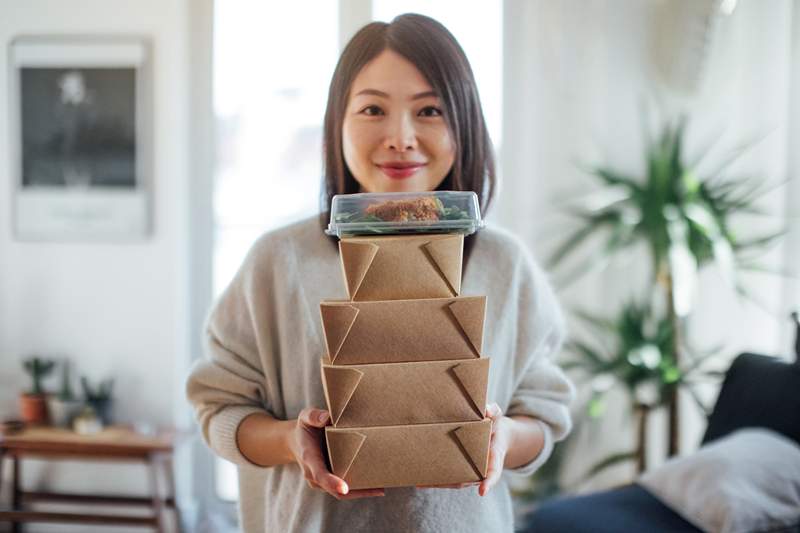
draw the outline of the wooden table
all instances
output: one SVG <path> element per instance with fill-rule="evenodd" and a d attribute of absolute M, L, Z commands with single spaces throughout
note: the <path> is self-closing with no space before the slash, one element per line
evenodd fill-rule
<path fill-rule="evenodd" d="M 164 508 L 174 511 L 176 529 L 180 532 L 180 516 L 175 501 L 175 488 L 172 463 L 172 458 L 175 441 L 175 433 L 165 433 L 154 436 L 142 435 L 127 427 L 113 426 L 93 435 L 79 435 L 69 430 L 46 427 L 29 428 L 12 435 L 0 436 L 0 480 L 7 456 L 11 461 L 13 471 L 12 498 L 12 507 L 9 511 L 0 509 L 0 522 L 11 522 L 15 533 L 21 531 L 21 524 L 25 522 L 51 522 L 141 526 L 149 526 L 160 532 L 164 530 Z M 151 495 L 146 497 L 135 496 L 62 493 L 23 490 L 21 483 L 22 461 L 26 458 L 53 460 L 73 460 L 127 462 L 141 462 L 148 468 Z M 147 506 L 153 511 L 149 516 L 84 513 L 48 512 L 31 510 L 27 504 L 35 502 L 54 502 L 78 504 L 87 504 Z M 159 486 L 159 469 L 164 476 L 167 494 L 162 496 Z"/>

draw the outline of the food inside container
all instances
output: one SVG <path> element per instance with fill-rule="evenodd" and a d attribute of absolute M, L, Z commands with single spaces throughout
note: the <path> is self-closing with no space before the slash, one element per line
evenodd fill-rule
<path fill-rule="evenodd" d="M 331 209 L 331 218 L 326 234 L 340 237 L 358 235 L 422 233 L 457 233 L 469 235 L 483 227 L 477 195 L 471 191 L 431 191 L 410 193 L 363 193 L 334 196 Z"/>

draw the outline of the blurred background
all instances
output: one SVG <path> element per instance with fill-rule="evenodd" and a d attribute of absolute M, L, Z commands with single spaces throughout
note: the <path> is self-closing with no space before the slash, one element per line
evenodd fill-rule
<path fill-rule="evenodd" d="M 502 188 L 486 218 L 520 235 L 550 276 L 569 318 L 570 341 L 558 358 L 578 384 L 574 431 L 543 471 L 515 487 L 520 514 L 551 495 L 588 493 L 622 485 L 673 456 L 697 451 L 725 371 L 737 354 L 746 350 L 791 360 L 794 330 L 788 314 L 800 306 L 800 183 L 800 3 L 789 0 L 434 0 L 336 0 L 265 2 L 238 0 L 0 0 L 0 38 L 9 53 L 0 55 L 0 124 L 0 216 L 0 414 L 3 420 L 20 419 L 21 394 L 32 387 L 30 357 L 57 363 L 40 381 L 45 392 L 62 392 L 69 381 L 80 398 L 106 380 L 112 420 L 150 433 L 168 427 L 187 434 L 174 449 L 177 498 L 187 530 L 235 530 L 236 476 L 233 466 L 213 457 L 199 440 L 182 390 L 189 366 L 202 355 L 201 326 L 207 309 L 235 272 L 249 246 L 261 233 L 317 212 L 321 170 L 321 130 L 329 81 L 343 43 L 363 24 L 413 11 L 434 17 L 451 30 L 469 57 L 498 159 Z M 84 218 L 75 232 L 56 216 L 39 234 L 25 231 L 24 218 L 37 191 L 20 181 L 21 98 L 14 82 L 32 56 L 14 50 L 16 42 L 54 37 L 69 40 L 125 38 L 142 45 L 136 64 L 136 177 L 117 200 L 137 206 L 113 234 L 100 231 Z M 147 472 L 132 465 L 28 461 L 21 483 L 44 490 L 147 494 Z M 83 191 L 68 198 L 70 208 L 87 213 L 93 201 L 106 202 L 107 187 L 65 184 Z M 72 531 L 65 525 L 34 524 L 29 531 Z M 11 471 L 4 467 L 1 497 L 8 504 Z M 56 210 L 69 190 L 62 190 L 45 204 Z M 103 530 L 103 526 L 79 526 L 74 531 Z"/>

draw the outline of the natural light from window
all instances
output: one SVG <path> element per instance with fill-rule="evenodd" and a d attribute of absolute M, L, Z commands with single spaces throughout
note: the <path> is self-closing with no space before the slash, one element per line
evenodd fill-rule
<path fill-rule="evenodd" d="M 214 286 L 217 293 L 227 285 L 253 241 L 263 232 L 317 212 L 320 186 L 322 124 L 329 81 L 338 56 L 337 7 L 335 2 L 320 0 L 316 2 L 253 2 L 242 0 L 226 0 L 216 2 L 214 58 L 214 103 L 218 129 L 217 174 L 214 196 L 215 222 Z"/>
<path fill-rule="evenodd" d="M 322 125 L 329 81 L 338 58 L 338 7 L 336 2 L 321 0 L 314 2 L 254 2 L 242 0 L 224 0 L 215 3 L 214 72 L 214 106 L 217 124 L 217 164 L 214 195 L 214 293 L 219 294 L 232 278 L 255 239 L 264 232 L 318 212 L 318 205 L 322 158 L 321 153 Z M 216 493 L 225 500 L 235 500 L 238 496 L 235 467 L 219 459 L 216 465 Z"/>

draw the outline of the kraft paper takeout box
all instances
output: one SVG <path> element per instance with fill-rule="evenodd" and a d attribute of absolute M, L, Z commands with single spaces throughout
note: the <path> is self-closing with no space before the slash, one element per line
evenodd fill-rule
<path fill-rule="evenodd" d="M 485 478 L 488 465 L 488 452 L 491 430 L 491 418 L 478 421 L 448 423 L 351 428 L 335 428 L 328 426 L 325 430 L 329 460 L 333 474 L 344 479 L 352 490 L 359 489 L 477 482 Z"/>
<path fill-rule="evenodd" d="M 483 419 L 486 400 L 489 366 L 489 358 L 479 359 L 339 366 L 322 363 L 321 368 L 324 392 L 334 427 L 382 426 L 405 424 L 417 424 L 479 420 Z"/>
<path fill-rule="evenodd" d="M 463 234 L 432 234 L 428 235 L 373 236 L 342 238 L 339 244 L 342 269 L 349 298 L 356 301 L 433 298 L 458 296 L 461 291 Z"/>
<path fill-rule="evenodd" d="M 342 365 L 477 358 L 481 356 L 486 297 L 482 296 L 408 300 L 390 300 L 370 302 L 324 301 L 319 305 L 327 350 L 328 363 Z"/>

